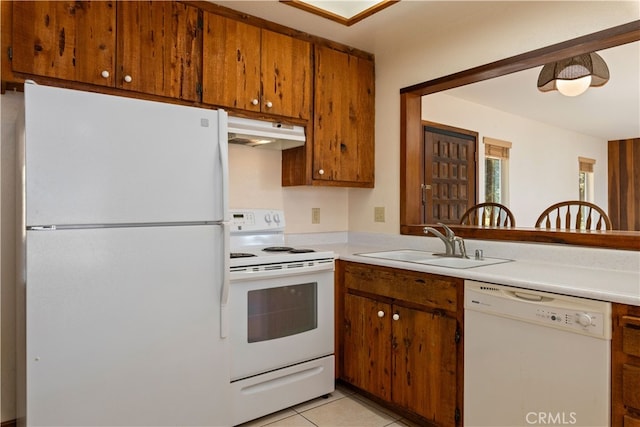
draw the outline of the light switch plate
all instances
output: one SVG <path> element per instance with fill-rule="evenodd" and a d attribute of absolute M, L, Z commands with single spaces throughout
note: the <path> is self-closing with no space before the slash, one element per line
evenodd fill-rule
<path fill-rule="evenodd" d="M 385 207 L 374 207 L 374 222 L 385 222 Z"/>

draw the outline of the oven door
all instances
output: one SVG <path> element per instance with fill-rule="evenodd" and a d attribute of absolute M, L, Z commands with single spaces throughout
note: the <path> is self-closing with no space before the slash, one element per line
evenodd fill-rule
<path fill-rule="evenodd" d="M 232 382 L 262 373 L 333 354 L 334 350 L 334 280 L 333 261 L 321 269 L 315 268 L 284 271 L 279 274 L 273 271 L 260 275 L 232 279 L 230 290 L 230 338 L 232 350 L 231 373 Z"/>

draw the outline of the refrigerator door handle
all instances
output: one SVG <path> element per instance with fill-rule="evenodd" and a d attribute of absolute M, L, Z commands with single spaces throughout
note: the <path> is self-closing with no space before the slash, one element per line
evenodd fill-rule
<path fill-rule="evenodd" d="M 229 214 L 229 176 L 228 131 L 227 123 L 228 117 L 227 113 L 223 110 L 219 110 L 219 134 L 218 141 L 221 163 L 222 187 L 222 199 L 223 221 L 230 221 Z"/>
<path fill-rule="evenodd" d="M 227 305 L 229 296 L 230 278 L 230 222 L 222 222 L 224 245 L 223 255 L 224 259 L 223 264 L 223 276 L 221 292 L 221 309 L 220 313 L 221 317 L 220 322 L 220 337 L 224 338 L 228 337 L 229 325 L 229 319 Z"/>

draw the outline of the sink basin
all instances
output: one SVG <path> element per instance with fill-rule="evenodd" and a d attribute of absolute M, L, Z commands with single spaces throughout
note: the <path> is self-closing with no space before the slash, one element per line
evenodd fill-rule
<path fill-rule="evenodd" d="M 371 257 L 387 259 L 400 261 L 413 262 L 418 262 L 428 260 L 434 257 L 434 256 L 431 252 L 427 252 L 415 250 L 395 250 L 391 251 L 376 252 L 364 253 L 360 253 L 356 255 Z"/>
<path fill-rule="evenodd" d="M 482 259 L 450 257 L 442 256 L 429 252 L 414 250 L 394 250 L 388 251 L 362 253 L 356 255 L 368 257 L 423 264 L 449 268 L 464 269 L 485 266 L 513 261 L 508 259 L 494 258 L 490 258 L 486 257 Z"/>

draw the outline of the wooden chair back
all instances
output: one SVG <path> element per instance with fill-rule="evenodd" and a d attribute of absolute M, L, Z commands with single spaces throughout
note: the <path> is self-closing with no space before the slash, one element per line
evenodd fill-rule
<path fill-rule="evenodd" d="M 477 204 L 467 210 L 462 216 L 460 220 L 460 225 L 474 225 L 484 227 L 515 227 L 515 218 L 511 211 L 505 206 L 501 204 L 492 202 L 487 202 L 483 203 Z"/>
<path fill-rule="evenodd" d="M 549 206 L 546 210 L 541 213 L 536 222 L 535 228 L 573 230 L 612 230 L 612 225 L 611 220 L 603 209 L 592 203 L 584 201 L 565 201 Z"/>

